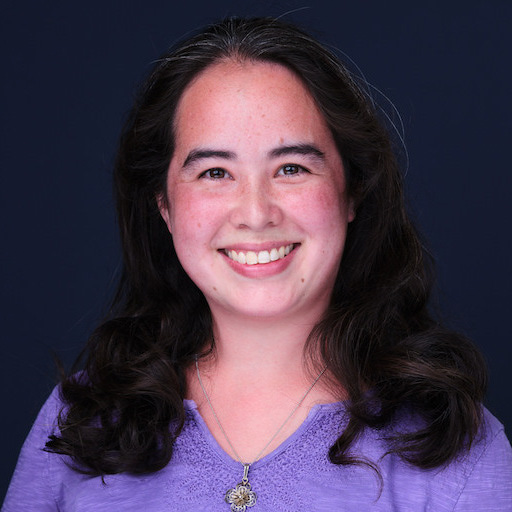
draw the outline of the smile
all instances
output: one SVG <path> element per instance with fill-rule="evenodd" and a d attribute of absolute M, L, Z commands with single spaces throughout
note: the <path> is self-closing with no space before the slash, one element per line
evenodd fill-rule
<path fill-rule="evenodd" d="M 246 265 L 267 264 L 284 258 L 294 249 L 294 243 L 276 248 L 272 248 L 270 251 L 266 250 L 256 252 L 252 251 L 244 251 L 224 250 L 224 253 L 232 260 L 238 263 Z"/>

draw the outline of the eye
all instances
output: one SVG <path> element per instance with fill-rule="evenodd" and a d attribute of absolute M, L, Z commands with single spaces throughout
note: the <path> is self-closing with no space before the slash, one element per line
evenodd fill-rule
<path fill-rule="evenodd" d="M 301 174 L 305 173 L 309 173 L 309 171 L 304 167 L 300 165 L 296 164 L 286 164 L 279 169 L 276 175 L 281 176 L 292 176 Z"/>
<path fill-rule="evenodd" d="M 215 180 L 220 180 L 226 178 L 231 178 L 230 174 L 224 169 L 220 168 L 212 168 L 202 172 L 199 176 L 199 178 L 203 178 Z"/>

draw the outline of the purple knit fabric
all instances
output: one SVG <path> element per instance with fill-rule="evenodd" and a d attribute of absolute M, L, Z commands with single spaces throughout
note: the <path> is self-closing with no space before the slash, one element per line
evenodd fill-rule
<path fill-rule="evenodd" d="M 246 512 L 394 511 L 399 512 L 424 511 L 443 512 L 482 511 L 512 511 L 512 451 L 500 423 L 486 410 L 483 434 L 470 452 L 444 468 L 428 471 L 418 469 L 403 463 L 396 456 L 384 456 L 386 445 L 375 432 L 368 432 L 354 445 L 354 452 L 378 463 L 383 480 L 382 489 L 373 471 L 364 467 L 341 467 L 331 464 L 327 457 L 327 450 L 346 423 L 346 413 L 342 403 L 315 406 L 299 429 L 274 451 L 251 466 L 249 477 L 258 502 Z M 226 491 L 241 481 L 243 467 L 223 451 L 211 436 L 193 401 L 185 401 L 187 416 L 186 424 L 176 443 L 173 458 L 166 468 L 152 475 L 136 476 L 125 474 L 106 476 L 104 481 L 82 475 L 67 467 L 65 457 L 42 451 L 47 437 L 55 429 L 56 417 L 61 405 L 55 390 L 40 413 L 23 447 L 2 511 L 73 512 L 132 511 L 143 512 L 229 512 L 230 506 L 223 500 Z M 404 418 L 400 428 L 411 428 L 410 419 Z"/>

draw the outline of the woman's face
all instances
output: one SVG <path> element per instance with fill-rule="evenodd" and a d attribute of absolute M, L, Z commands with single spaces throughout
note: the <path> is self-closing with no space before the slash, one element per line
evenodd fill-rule
<path fill-rule="evenodd" d="M 210 66 L 189 85 L 180 100 L 175 121 L 176 143 L 167 178 L 167 201 L 161 201 L 161 212 L 172 236 L 177 254 L 185 270 L 204 294 L 214 315 L 225 313 L 245 316 L 306 319 L 318 319 L 328 305 L 344 246 L 347 225 L 354 217 L 352 203 L 347 196 L 342 160 L 323 118 L 308 91 L 294 74 L 284 67 L 272 63 L 227 61 Z"/>

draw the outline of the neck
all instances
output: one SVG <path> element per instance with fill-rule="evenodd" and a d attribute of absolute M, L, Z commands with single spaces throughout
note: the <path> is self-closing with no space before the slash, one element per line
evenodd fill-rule
<path fill-rule="evenodd" d="M 304 318 L 293 321 L 284 321 L 280 318 L 240 318 L 234 315 L 224 314 L 214 314 L 215 353 L 214 364 L 218 372 L 243 373 L 245 379 L 254 375 L 256 379 L 269 378 L 274 374 L 279 375 L 286 375 L 289 379 L 293 373 L 304 375 L 305 368 L 304 349 L 306 341 L 314 325 L 316 320 Z M 239 364 L 243 356 L 243 365 Z"/>
<path fill-rule="evenodd" d="M 188 398 L 192 398 L 210 431 L 226 452 L 236 459 L 252 461 L 271 451 L 295 431 L 315 404 L 332 402 L 340 399 L 340 392 L 329 385 L 329 371 L 321 373 L 325 365 L 313 354 L 313 364 L 305 364 L 312 359 L 304 357 L 305 344 L 316 320 L 304 318 L 287 321 L 264 318 L 241 318 L 212 312 L 215 341 L 215 350 L 210 356 L 203 358 L 187 369 Z M 236 457 L 230 444 L 236 448 Z"/>

